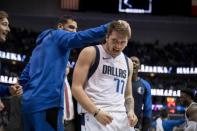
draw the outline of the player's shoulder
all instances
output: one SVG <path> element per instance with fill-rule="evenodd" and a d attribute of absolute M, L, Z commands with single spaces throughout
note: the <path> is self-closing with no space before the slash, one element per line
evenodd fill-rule
<path fill-rule="evenodd" d="M 140 81 L 148 88 L 150 88 L 150 83 L 146 80 L 142 78 L 140 78 Z"/>
<path fill-rule="evenodd" d="M 96 50 L 94 46 L 89 46 L 84 48 L 83 48 L 81 52 L 80 51 L 80 56 L 82 56 L 88 59 L 94 59 L 96 55 Z"/>
<path fill-rule="evenodd" d="M 83 47 L 82 52 L 94 53 L 95 51 L 95 47 L 93 46 L 89 46 L 84 48 Z"/>

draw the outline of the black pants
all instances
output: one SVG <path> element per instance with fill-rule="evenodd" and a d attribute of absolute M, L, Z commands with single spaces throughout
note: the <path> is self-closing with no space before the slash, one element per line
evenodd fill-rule
<path fill-rule="evenodd" d="M 76 131 L 75 126 L 75 121 L 73 120 L 69 120 L 71 121 L 64 121 L 64 131 Z"/>

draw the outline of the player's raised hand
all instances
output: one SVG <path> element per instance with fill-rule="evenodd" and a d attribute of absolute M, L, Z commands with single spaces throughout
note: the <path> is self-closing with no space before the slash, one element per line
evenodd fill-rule
<path fill-rule="evenodd" d="M 102 124 L 106 126 L 107 125 L 111 123 L 113 119 L 111 115 L 107 112 L 100 110 L 99 110 L 97 114 L 96 113 L 95 117 L 97 120 L 98 121 Z"/>

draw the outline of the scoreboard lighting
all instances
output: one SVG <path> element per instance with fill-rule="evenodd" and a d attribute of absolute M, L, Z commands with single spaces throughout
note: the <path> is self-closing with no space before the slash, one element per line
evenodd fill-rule
<path fill-rule="evenodd" d="M 141 1 L 137 0 L 119 0 L 119 12 L 132 13 L 152 13 L 152 0 L 139 0 Z"/>
<path fill-rule="evenodd" d="M 24 55 L 13 53 L 8 52 L 0 51 L 0 58 L 5 59 L 19 61 L 24 62 L 24 61 L 26 57 L 25 55 Z"/>
<path fill-rule="evenodd" d="M 165 107 L 161 104 L 153 104 L 152 107 L 153 112 L 154 111 L 158 111 L 164 108 Z"/>
<path fill-rule="evenodd" d="M 192 67 L 194 68 L 190 67 L 192 68 L 188 67 L 177 67 L 177 72 L 176 70 L 177 74 L 197 74 L 197 67 Z"/>
<path fill-rule="evenodd" d="M 156 73 L 166 73 L 170 74 L 172 71 L 172 67 L 160 66 L 150 66 L 141 64 L 141 68 L 140 68 L 139 72 L 143 72 Z"/>
<path fill-rule="evenodd" d="M 151 89 L 151 95 L 154 96 L 169 96 L 180 97 L 180 90 L 169 90 L 165 89 L 167 90 L 161 89 Z"/>
<path fill-rule="evenodd" d="M 2 83 L 15 84 L 17 81 L 17 77 L 10 77 L 1 75 L 0 78 L 0 83 Z"/>
<path fill-rule="evenodd" d="M 141 64 L 141 66 L 139 72 L 146 73 L 154 73 L 167 74 L 171 74 L 175 73 L 176 74 L 181 74 L 179 75 L 184 74 L 189 74 L 194 75 L 192 74 L 197 74 L 197 67 L 176 67 L 168 66 L 170 67 L 164 66 L 152 66 Z"/>
<path fill-rule="evenodd" d="M 171 97 L 167 97 L 167 106 L 170 113 L 175 113 L 176 107 L 176 102 L 175 98 Z"/>
<path fill-rule="evenodd" d="M 152 104 L 152 110 L 155 111 L 159 111 L 163 109 L 167 109 L 168 107 L 162 104 Z M 180 112 L 185 111 L 185 108 L 182 106 L 177 106 L 175 107 L 176 111 L 182 111 Z"/>

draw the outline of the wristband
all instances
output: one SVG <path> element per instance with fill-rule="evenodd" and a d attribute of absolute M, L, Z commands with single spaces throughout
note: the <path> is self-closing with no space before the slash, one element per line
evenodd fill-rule
<path fill-rule="evenodd" d="M 100 111 L 100 109 L 98 109 L 93 115 L 95 118 L 97 116 Z"/>

